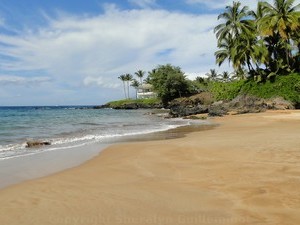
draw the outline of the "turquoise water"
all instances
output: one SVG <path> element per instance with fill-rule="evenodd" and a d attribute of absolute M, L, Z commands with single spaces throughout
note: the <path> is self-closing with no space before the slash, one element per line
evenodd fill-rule
<path fill-rule="evenodd" d="M 58 107 L 0 107 L 0 159 L 6 159 L 31 154 L 35 154 L 44 151 L 56 150 L 94 143 L 113 143 L 116 139 L 132 135 L 144 134 L 171 129 L 181 126 L 188 125 L 191 121 L 179 119 L 164 119 L 162 115 L 158 114 L 153 114 L 151 110 L 124 110 L 102 109 L 93 109 L 90 107 L 77 107 L 62 106 Z M 35 149 L 29 149 L 25 147 L 28 140 L 34 140 L 51 141 L 51 146 Z"/>

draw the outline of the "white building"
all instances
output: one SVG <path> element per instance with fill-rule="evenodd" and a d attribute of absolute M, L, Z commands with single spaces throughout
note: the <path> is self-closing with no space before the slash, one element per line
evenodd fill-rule
<path fill-rule="evenodd" d="M 141 99 L 156 98 L 157 96 L 157 95 L 153 90 L 153 86 L 150 84 L 144 84 L 140 85 L 137 89 L 137 99 Z"/>

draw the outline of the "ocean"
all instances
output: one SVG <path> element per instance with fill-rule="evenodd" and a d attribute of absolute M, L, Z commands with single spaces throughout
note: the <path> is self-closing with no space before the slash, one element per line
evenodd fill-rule
<path fill-rule="evenodd" d="M 44 107 L 0 107 L 0 160 L 2 160 L 50 151 L 67 149 L 92 144 L 109 144 L 126 137 L 134 135 L 143 135 L 160 131 L 164 131 L 178 127 L 191 124 L 192 120 L 176 119 L 164 119 L 164 111 L 154 113 L 154 110 L 124 110 L 102 109 L 94 109 L 88 106 L 52 106 Z M 32 140 L 50 141 L 52 145 L 36 148 L 26 148 L 26 142 Z"/>

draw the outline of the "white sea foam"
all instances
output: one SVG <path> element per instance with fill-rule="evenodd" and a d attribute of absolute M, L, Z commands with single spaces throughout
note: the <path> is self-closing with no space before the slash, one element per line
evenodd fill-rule
<path fill-rule="evenodd" d="M 72 148 L 94 143 L 112 143 L 118 139 L 129 136 L 143 135 L 155 132 L 164 131 L 182 126 L 188 125 L 192 122 L 190 120 L 176 119 L 163 119 L 160 115 L 146 114 L 145 111 L 118 111 L 109 109 L 101 110 L 78 110 L 74 107 L 66 107 L 58 110 L 54 108 L 31 111 L 27 115 L 23 108 L 19 118 L 15 116 L 19 109 L 15 111 L 10 124 L 9 122 L 5 132 L 11 132 L 14 136 L 7 141 L 16 143 L 2 144 L 0 138 L 0 160 L 40 153 L 46 151 L 52 151 Z M 28 136 L 33 140 L 39 140 L 52 142 L 50 146 L 46 146 L 39 148 L 26 148 L 26 141 L 28 141 Z M 28 127 L 28 129 L 20 131 L 17 127 L 21 124 Z M 9 130 L 9 125 L 15 127 Z M 16 141 L 14 141 L 13 137 L 16 137 Z"/>

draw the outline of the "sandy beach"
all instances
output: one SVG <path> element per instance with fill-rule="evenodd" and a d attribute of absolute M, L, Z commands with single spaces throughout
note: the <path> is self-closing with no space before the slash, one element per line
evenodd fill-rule
<path fill-rule="evenodd" d="M 228 116 L 211 120 L 218 125 L 213 129 L 190 133 L 183 138 L 119 144 L 108 147 L 96 157 L 81 165 L 50 176 L 14 185 L 0 190 L 0 223 L 4 225 L 51 225 L 79 224 L 115 225 L 119 224 L 130 225 L 158 224 L 165 225 L 221 224 L 226 225 L 244 224 L 269 225 L 300 225 L 300 111 L 271 111 L 265 113 Z"/>

